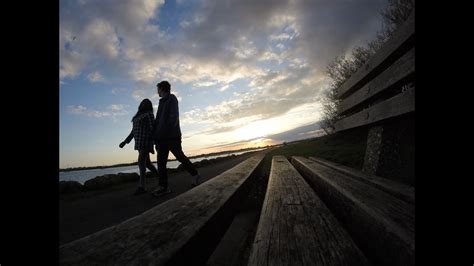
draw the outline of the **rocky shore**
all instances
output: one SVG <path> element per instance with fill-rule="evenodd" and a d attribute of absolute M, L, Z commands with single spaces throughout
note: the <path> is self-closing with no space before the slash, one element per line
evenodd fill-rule
<path fill-rule="evenodd" d="M 108 188 L 125 183 L 130 182 L 134 182 L 138 181 L 139 177 L 139 173 L 120 173 L 116 174 L 108 174 L 100 176 L 87 180 L 83 185 L 76 181 L 59 181 L 59 194 L 65 194 L 78 193 L 88 191 L 99 190 Z M 232 158 L 235 158 L 236 155 L 229 155 L 231 156 L 222 157 L 211 159 L 205 159 L 192 164 L 197 168 L 209 165 L 225 160 Z M 180 164 L 176 169 L 168 169 L 168 173 L 173 173 L 183 171 L 184 167 Z M 153 178 L 158 177 L 150 172 L 146 173 L 147 178 Z"/>

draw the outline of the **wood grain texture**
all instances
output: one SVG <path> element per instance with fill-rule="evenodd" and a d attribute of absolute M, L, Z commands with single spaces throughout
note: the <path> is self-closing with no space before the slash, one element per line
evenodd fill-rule
<path fill-rule="evenodd" d="M 413 87 L 404 92 L 405 93 L 400 93 L 393 97 L 372 106 L 371 107 L 347 117 L 341 119 L 337 121 L 334 125 L 336 131 L 340 131 L 371 124 L 377 122 L 387 119 L 406 114 L 410 113 L 415 111 L 415 88 Z"/>
<path fill-rule="evenodd" d="M 413 11 L 407 20 L 393 35 L 377 52 L 366 64 L 357 71 L 344 83 L 337 89 L 337 97 L 342 99 L 348 96 L 352 92 L 360 88 L 362 83 L 369 81 L 365 79 L 380 65 L 399 49 L 403 45 L 411 38 L 415 35 L 414 22 L 414 13 Z"/>
<path fill-rule="evenodd" d="M 343 114 L 362 104 L 362 103 L 367 102 L 374 96 L 382 92 L 391 86 L 402 80 L 415 72 L 415 48 L 414 47 L 383 72 L 348 97 L 341 101 L 338 111 L 339 114 Z"/>
<path fill-rule="evenodd" d="M 368 261 L 347 233 L 325 205 L 297 171 L 284 156 L 273 156 L 271 171 L 257 231 L 254 241 L 248 265 L 368 265 Z"/>
<path fill-rule="evenodd" d="M 294 156 L 291 163 L 295 166 L 338 219 L 346 228 L 363 252 L 374 265 L 414 265 L 415 242 L 414 238 L 415 230 L 414 226 L 415 210 L 414 206 L 366 183 L 326 166 L 302 157 Z"/>
<path fill-rule="evenodd" d="M 392 195 L 409 203 L 414 204 L 415 198 L 415 191 L 414 187 L 401 183 L 385 178 L 373 175 L 368 174 L 356 169 L 351 168 L 337 163 L 325 160 L 321 158 L 313 157 L 309 157 L 309 159 L 324 165 L 332 168 L 343 173 L 358 179 L 359 180 L 367 183 Z"/>
<path fill-rule="evenodd" d="M 248 159 L 229 170 L 198 186 L 137 216 L 111 227 L 64 245 L 60 247 L 60 265 L 162 265 L 169 264 L 171 260 L 185 262 L 202 259 L 200 251 L 205 249 L 203 242 L 206 236 L 198 237 L 203 230 L 209 234 L 216 230 L 214 226 L 219 224 L 219 215 L 223 209 L 229 209 L 228 203 L 251 177 L 261 163 L 265 155 L 263 152 Z"/>

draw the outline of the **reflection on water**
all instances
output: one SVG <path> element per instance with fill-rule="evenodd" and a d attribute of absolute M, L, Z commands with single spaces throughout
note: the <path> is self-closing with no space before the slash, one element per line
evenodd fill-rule
<path fill-rule="evenodd" d="M 95 177 L 107 174 L 116 174 L 120 172 L 125 173 L 132 173 L 134 172 L 139 173 L 138 166 L 134 165 L 132 166 L 125 166 L 109 168 L 99 169 L 78 170 L 74 171 L 64 172 L 59 172 L 59 181 L 76 181 L 82 184 L 86 181 Z M 236 152 L 210 156 L 198 157 L 189 159 L 191 162 L 195 162 L 200 161 L 206 159 L 212 159 L 216 158 L 229 156 L 233 154 L 238 155 L 246 153 L 266 149 L 264 148 L 258 149 L 247 151 Z M 168 161 L 167 168 L 171 168 L 173 169 L 178 167 L 180 163 L 177 161 Z"/>

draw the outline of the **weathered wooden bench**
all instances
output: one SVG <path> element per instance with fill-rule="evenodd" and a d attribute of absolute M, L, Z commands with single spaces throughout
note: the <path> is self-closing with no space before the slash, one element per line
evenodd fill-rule
<path fill-rule="evenodd" d="M 402 137 L 409 134 L 406 124 L 409 118 L 414 119 L 415 105 L 415 44 L 414 11 L 407 20 L 366 64 L 362 67 L 337 89 L 336 94 L 340 102 L 338 109 L 339 120 L 335 122 L 334 127 L 337 132 L 365 126 L 369 128 L 363 168 L 364 172 L 379 176 L 398 179 L 400 175 L 404 175 L 402 182 L 413 184 L 414 175 L 407 175 L 401 171 L 406 163 L 403 159 L 401 141 Z"/>
<path fill-rule="evenodd" d="M 260 153 L 252 157 L 214 178 L 129 220 L 64 245 L 59 248 L 61 265 L 187 265 L 204 264 L 230 223 L 237 207 L 250 188 L 251 181 L 259 172 L 264 153 Z"/>
<path fill-rule="evenodd" d="M 369 265 L 367 260 L 348 234 L 329 210 L 293 166 L 282 156 L 273 156 L 271 170 L 257 231 L 252 248 L 249 260 L 249 265 Z"/>
<path fill-rule="evenodd" d="M 414 187 L 388 179 L 365 173 L 359 170 L 352 168 L 339 164 L 321 158 L 315 157 L 308 157 L 312 160 L 319 163 L 341 172 L 349 176 L 356 178 L 361 181 L 365 182 L 394 196 L 410 203 L 414 203 Z"/>
<path fill-rule="evenodd" d="M 414 265 L 415 244 L 414 235 L 415 231 L 414 224 L 414 205 L 390 194 L 369 182 L 365 182 L 342 171 L 339 171 L 318 162 L 294 155 L 291 160 L 296 169 L 301 173 L 318 195 L 344 226 L 367 257 L 375 265 Z"/>

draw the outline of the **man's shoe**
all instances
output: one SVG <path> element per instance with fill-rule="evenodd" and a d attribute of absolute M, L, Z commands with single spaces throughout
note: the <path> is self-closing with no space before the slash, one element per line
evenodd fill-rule
<path fill-rule="evenodd" d="M 198 173 L 197 175 L 193 176 L 193 181 L 191 185 L 193 186 L 191 187 L 194 187 L 200 184 L 201 177 Z"/>
<path fill-rule="evenodd" d="M 138 187 L 136 191 L 135 191 L 133 195 L 139 195 L 143 194 L 147 192 L 143 187 Z"/>
<path fill-rule="evenodd" d="M 171 191 L 168 187 L 158 186 L 152 193 L 152 195 L 157 196 L 159 196 L 170 193 Z"/>

